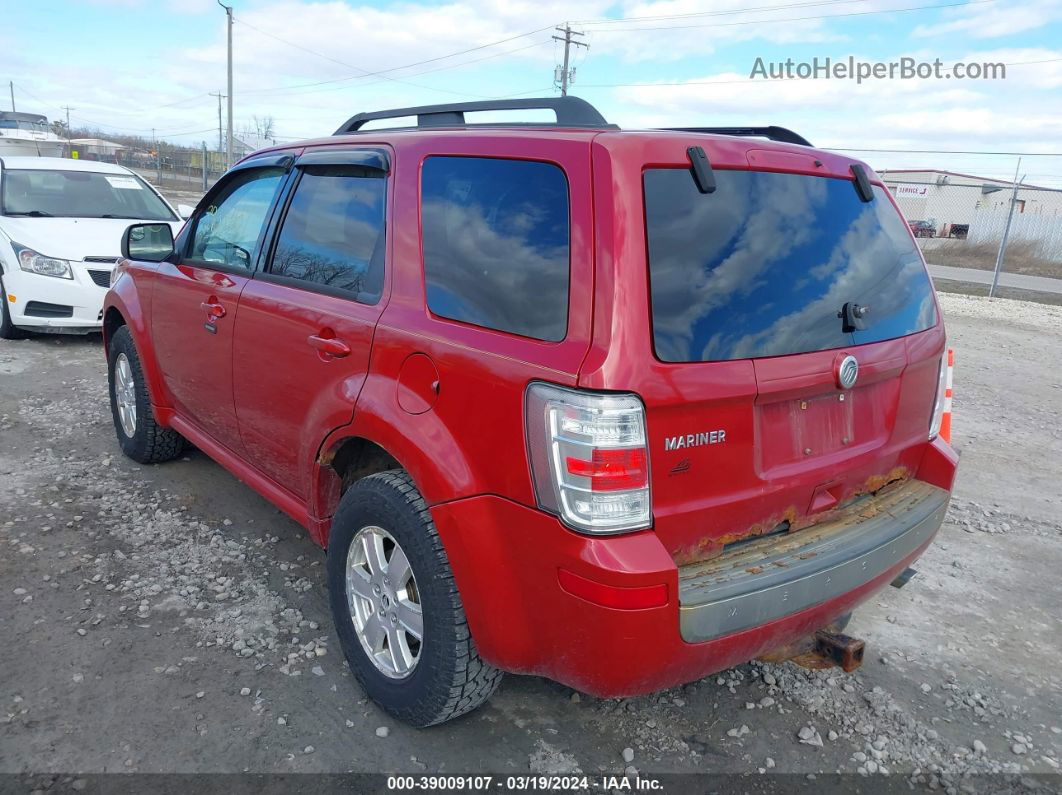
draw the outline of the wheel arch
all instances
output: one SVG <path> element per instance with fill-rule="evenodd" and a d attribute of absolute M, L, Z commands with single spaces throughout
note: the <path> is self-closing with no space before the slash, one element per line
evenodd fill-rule
<path fill-rule="evenodd" d="M 399 416 L 382 415 L 372 410 L 372 400 L 365 406 L 364 391 L 352 423 L 336 430 L 325 439 L 315 461 L 311 497 L 311 513 L 318 518 L 321 527 L 319 543 L 326 547 L 329 526 L 345 488 L 357 480 L 380 471 L 397 468 L 405 470 L 429 506 L 473 493 L 471 471 L 459 446 L 438 417 L 429 413 L 413 418 L 403 413 Z"/>
<path fill-rule="evenodd" d="M 139 293 L 131 278 L 123 278 L 110 289 L 104 303 L 103 338 L 106 357 L 110 355 L 110 343 L 115 333 L 124 326 L 128 329 L 140 360 L 157 422 L 166 427 L 169 423 L 165 412 L 159 412 L 157 408 L 170 406 L 167 393 L 151 340 Z"/>

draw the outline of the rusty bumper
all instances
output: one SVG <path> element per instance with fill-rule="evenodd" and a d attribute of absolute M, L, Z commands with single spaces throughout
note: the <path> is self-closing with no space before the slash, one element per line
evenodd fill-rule
<path fill-rule="evenodd" d="M 710 561 L 683 567 L 679 571 L 680 630 L 683 640 L 690 643 L 702 642 L 777 620 L 844 594 L 876 578 L 922 547 L 937 532 L 946 512 L 951 493 L 918 480 L 901 483 L 854 503 L 830 521 L 786 535 L 763 538 L 740 546 Z"/>

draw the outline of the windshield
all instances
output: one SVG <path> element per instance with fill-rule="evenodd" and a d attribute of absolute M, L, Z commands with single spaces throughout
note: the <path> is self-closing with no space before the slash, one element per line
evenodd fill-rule
<path fill-rule="evenodd" d="M 116 174 L 66 170 L 10 169 L 2 172 L 2 191 L 0 195 L 0 209 L 4 215 L 21 215 L 39 217 L 117 218 L 168 221 L 177 219 L 161 199 L 139 177 L 129 174 Z"/>
<path fill-rule="evenodd" d="M 643 175 L 655 350 L 661 361 L 696 362 L 766 357 L 833 349 L 896 338 L 932 327 L 937 322 L 933 290 L 908 228 L 881 188 L 874 186 L 874 200 L 862 203 L 851 181 L 780 173 L 715 170 L 717 190 L 702 195 L 688 169 L 653 169 Z M 847 308 L 858 307 L 856 324 Z"/>
<path fill-rule="evenodd" d="M 0 119 L 0 129 L 19 129 L 37 132 L 47 132 L 47 125 L 45 121 L 14 120 L 12 119 Z"/>

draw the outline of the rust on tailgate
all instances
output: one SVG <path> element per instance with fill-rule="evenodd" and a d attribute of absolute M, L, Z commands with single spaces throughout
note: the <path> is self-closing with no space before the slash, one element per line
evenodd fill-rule
<path fill-rule="evenodd" d="M 678 566 L 682 567 L 714 559 L 722 555 L 727 546 L 736 542 L 755 538 L 782 530 L 790 534 L 831 521 L 848 513 L 854 504 L 867 501 L 859 499 L 884 491 L 886 487 L 908 480 L 911 474 L 905 466 L 898 466 L 889 471 L 868 477 L 863 484 L 848 494 L 837 506 L 821 512 L 801 514 L 795 506 L 790 506 L 780 513 L 773 515 L 742 530 L 718 536 L 705 536 L 695 543 L 673 553 L 672 558 Z M 865 510 L 876 511 L 875 505 L 868 505 Z"/>
<path fill-rule="evenodd" d="M 797 560 L 815 557 L 814 550 L 803 550 L 828 538 L 839 535 L 882 513 L 901 513 L 939 489 L 929 484 L 904 478 L 890 481 L 872 494 L 865 494 L 846 503 L 843 507 L 832 510 L 821 516 L 819 521 L 804 527 L 797 532 L 790 532 L 753 540 L 723 555 L 717 554 L 711 558 L 691 563 L 680 564 L 680 579 L 693 577 L 711 579 L 713 574 L 719 574 L 736 569 L 762 569 L 765 559 L 786 556 Z M 784 560 L 771 565 L 787 566 Z"/>

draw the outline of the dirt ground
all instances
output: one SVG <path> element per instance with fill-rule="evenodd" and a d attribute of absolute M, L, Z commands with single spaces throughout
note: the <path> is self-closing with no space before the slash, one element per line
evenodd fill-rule
<path fill-rule="evenodd" d="M 35 337 L 0 347 L 0 773 L 60 774 L 44 780 L 67 792 L 78 774 L 110 772 L 396 772 L 415 773 L 642 772 L 849 774 L 953 792 L 1058 790 L 1062 760 L 1062 519 L 1062 429 L 1062 307 L 945 294 L 941 296 L 955 353 L 955 442 L 962 455 L 961 472 L 948 520 L 907 587 L 882 591 L 857 613 L 848 631 L 867 640 L 866 664 L 855 675 L 754 663 L 647 698 L 599 701 L 538 678 L 509 676 L 487 706 L 456 722 L 424 731 L 396 724 L 367 701 L 343 661 L 330 626 L 322 553 L 301 529 L 199 452 L 162 466 L 140 467 L 119 454 L 111 427 L 100 338 Z"/>
<path fill-rule="evenodd" d="M 916 238 L 927 261 L 934 264 L 994 271 L 999 249 L 999 241 L 988 243 L 972 243 L 966 240 L 931 238 Z M 1062 278 L 1062 262 L 1057 253 L 1043 244 L 1033 241 L 1014 240 L 1009 243 L 1005 252 L 1003 270 L 1008 273 L 1058 278 Z"/>

